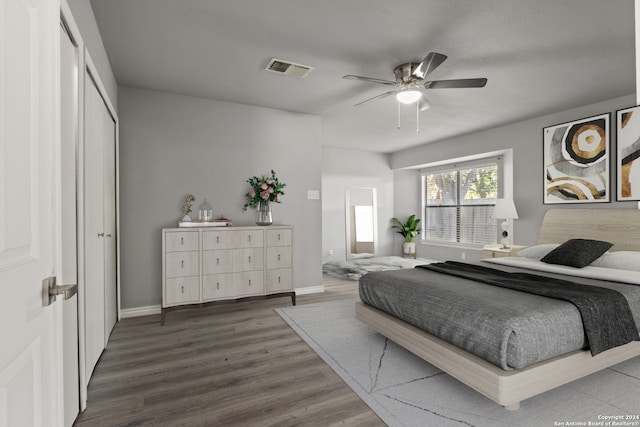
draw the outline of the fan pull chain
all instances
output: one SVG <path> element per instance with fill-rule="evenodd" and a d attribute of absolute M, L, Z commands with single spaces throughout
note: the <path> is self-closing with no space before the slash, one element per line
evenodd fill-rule
<path fill-rule="evenodd" d="M 420 108 L 419 101 L 416 101 L 416 133 L 420 132 L 419 122 L 420 112 Z M 400 130 L 401 128 L 401 104 L 402 103 L 398 102 L 398 110 L 397 129 Z"/>

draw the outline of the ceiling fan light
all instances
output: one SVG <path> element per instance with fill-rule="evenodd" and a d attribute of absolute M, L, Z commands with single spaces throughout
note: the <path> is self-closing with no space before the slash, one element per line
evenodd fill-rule
<path fill-rule="evenodd" d="M 420 111 L 424 111 L 430 108 L 432 104 L 431 103 L 426 97 L 422 97 L 422 98 L 419 103 Z"/>
<path fill-rule="evenodd" d="M 396 94 L 396 99 L 400 102 L 405 104 L 409 104 L 413 103 L 417 101 L 422 97 L 422 93 L 418 90 L 409 89 L 401 91 Z"/>

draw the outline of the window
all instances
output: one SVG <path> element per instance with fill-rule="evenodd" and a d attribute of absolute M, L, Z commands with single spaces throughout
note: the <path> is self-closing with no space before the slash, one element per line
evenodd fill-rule
<path fill-rule="evenodd" d="M 497 230 L 496 221 L 493 217 L 493 210 L 498 194 L 500 175 L 500 160 L 495 158 L 461 165 L 449 165 L 449 168 L 423 172 L 423 204 L 424 208 L 423 231 L 423 238 L 436 242 L 456 243 L 468 245 L 481 245 L 489 243 L 495 243 L 497 239 Z"/>

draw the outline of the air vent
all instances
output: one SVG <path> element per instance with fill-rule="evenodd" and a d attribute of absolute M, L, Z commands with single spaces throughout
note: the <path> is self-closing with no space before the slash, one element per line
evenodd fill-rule
<path fill-rule="evenodd" d="M 308 66 L 279 59 L 272 58 L 265 68 L 265 70 L 281 74 L 304 78 L 313 70 L 313 67 Z"/>

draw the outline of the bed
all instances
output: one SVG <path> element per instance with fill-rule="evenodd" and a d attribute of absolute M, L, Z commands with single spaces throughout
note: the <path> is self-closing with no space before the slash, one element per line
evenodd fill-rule
<path fill-rule="evenodd" d="M 584 337 L 578 336 L 573 344 L 560 354 L 542 355 L 539 361 L 512 362 L 516 367 L 505 366 L 506 361 L 489 360 L 453 344 L 409 323 L 361 301 L 356 304 L 356 318 L 390 339 L 509 410 L 517 410 L 523 400 L 610 366 L 640 355 L 640 341 L 633 341 L 612 348 L 594 356 L 579 342 Z M 559 244 L 573 238 L 586 238 L 610 242 L 615 245 L 609 251 L 640 251 L 640 210 L 614 209 L 551 209 L 545 215 L 538 239 L 538 245 Z M 617 282 L 637 283 L 633 285 L 625 285 L 631 294 L 625 296 L 628 300 L 635 299 L 632 321 L 636 319 L 634 332 L 637 336 L 637 326 L 640 322 L 640 297 L 632 295 L 640 293 L 640 273 L 589 266 L 586 270 L 600 270 L 603 278 L 615 276 Z M 501 258 L 499 269 L 522 268 L 518 263 L 524 260 L 516 258 Z M 419 273 L 405 270 L 396 278 L 402 282 L 402 274 L 408 275 L 405 281 Z M 486 292 L 515 292 L 511 290 L 491 289 Z M 620 287 L 620 283 L 613 283 L 613 287 Z M 483 263 L 490 268 L 495 264 Z M 397 274 L 393 272 L 372 274 Z M 547 313 L 538 317 L 545 318 Z M 531 271 L 537 274 L 548 274 Z"/>

